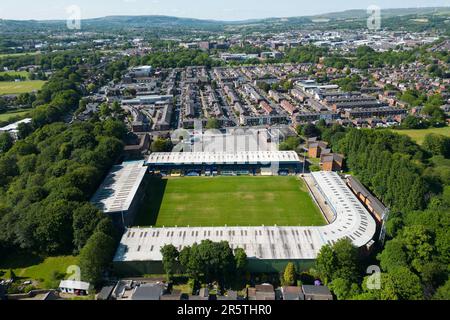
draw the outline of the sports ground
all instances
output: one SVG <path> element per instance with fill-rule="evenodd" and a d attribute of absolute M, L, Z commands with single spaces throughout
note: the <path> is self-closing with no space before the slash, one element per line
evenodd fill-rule
<path fill-rule="evenodd" d="M 224 226 L 274 226 L 318 226 L 326 224 L 322 214 L 311 198 L 303 181 L 296 177 L 190 177 L 161 179 L 152 177 L 147 185 L 144 200 L 139 209 L 135 225 L 140 226 L 172 227 L 195 226 L 211 227 Z"/>
<path fill-rule="evenodd" d="M 0 94 L 18 94 L 30 92 L 40 90 L 45 83 L 45 81 L 37 80 L 28 80 L 30 81 L 10 82 L 0 82 Z"/>

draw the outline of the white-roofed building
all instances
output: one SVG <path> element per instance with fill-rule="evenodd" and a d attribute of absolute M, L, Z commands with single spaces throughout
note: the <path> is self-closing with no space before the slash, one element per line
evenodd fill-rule
<path fill-rule="evenodd" d="M 262 168 L 272 168 L 273 174 L 275 175 L 282 171 L 294 173 L 298 173 L 301 167 L 301 163 L 298 154 L 294 151 L 242 151 L 240 152 L 179 152 L 157 153 L 152 153 L 149 157 L 146 163 L 150 171 L 162 171 L 181 170 L 187 172 L 194 170 L 201 172 L 211 172 L 215 171 L 222 175 L 226 172 L 241 172 L 246 171 L 253 174 L 259 173 Z"/>
<path fill-rule="evenodd" d="M 141 188 L 142 182 L 148 167 L 144 166 L 144 161 L 135 161 L 131 162 L 125 162 L 120 165 L 114 166 L 108 174 L 99 188 L 90 201 L 105 213 L 109 214 L 117 224 L 125 226 L 132 224 L 134 216 L 135 207 L 139 199 L 137 195 Z"/>
<path fill-rule="evenodd" d="M 91 283 L 87 282 L 72 280 L 62 280 L 59 285 L 59 290 L 64 293 L 67 293 L 81 295 L 88 295 L 90 290 L 92 289 Z"/>
<path fill-rule="evenodd" d="M 20 124 L 26 124 L 31 123 L 32 119 L 31 118 L 28 118 L 24 119 L 8 125 L 4 127 L 0 128 L 0 133 L 6 132 L 10 134 L 15 140 L 16 138 L 17 140 L 19 131 L 18 129 Z"/>
<path fill-rule="evenodd" d="M 245 250 L 249 259 L 249 267 L 250 271 L 265 272 L 281 271 L 289 260 L 299 263 L 301 269 L 311 266 L 323 245 L 334 244 L 338 239 L 349 238 L 356 247 L 363 247 L 370 244 L 376 232 L 376 223 L 370 214 L 359 201 L 339 175 L 333 172 L 314 172 L 310 177 L 314 185 L 319 191 L 316 195 L 311 194 L 312 198 L 323 197 L 322 199 L 315 199 L 317 203 L 324 203 L 332 213 L 331 223 L 325 226 L 316 227 L 280 226 L 228 227 L 191 227 L 157 228 L 140 228 L 136 227 L 127 229 L 122 238 L 114 259 L 114 263 L 117 269 L 126 272 L 148 273 L 157 272 L 162 272 L 160 247 L 169 244 L 174 245 L 178 250 L 207 239 L 214 241 L 228 241 L 232 248 L 241 248 Z"/>

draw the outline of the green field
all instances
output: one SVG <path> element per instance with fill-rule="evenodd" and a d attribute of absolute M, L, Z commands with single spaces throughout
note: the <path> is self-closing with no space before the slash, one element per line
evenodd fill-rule
<path fill-rule="evenodd" d="M 30 52 L 26 53 L 0 53 L 0 58 L 17 57 L 29 55 L 37 55 L 41 53 L 39 52 Z"/>
<path fill-rule="evenodd" d="M 150 178 L 144 202 L 141 206 L 137 216 L 135 225 L 142 226 L 148 226 L 153 225 L 158 227 L 183 226 L 274 226 L 318 226 L 326 223 L 320 211 L 311 198 L 303 182 L 296 177 L 215 177 L 211 178 L 197 177 L 167 178 L 166 179 Z"/>
<path fill-rule="evenodd" d="M 444 135 L 450 137 L 450 126 L 446 126 L 448 127 L 436 128 L 425 129 L 407 130 L 395 130 L 394 132 L 405 135 L 407 135 L 410 137 L 419 144 L 422 144 L 426 135 L 432 133 Z"/>
<path fill-rule="evenodd" d="M 78 264 L 78 258 L 73 256 L 68 256 L 50 257 L 43 260 L 36 256 L 31 255 L 27 253 L 14 253 L 5 258 L 4 256 L 0 260 L 0 278 L 8 277 L 10 268 L 21 281 L 32 280 L 36 284 L 38 288 L 53 288 L 58 285 L 59 279 L 55 279 L 55 273 L 65 274 L 69 266 Z"/>
<path fill-rule="evenodd" d="M 16 111 L 15 111 L 3 113 L 0 113 L 0 121 L 7 121 L 11 118 L 18 116 L 22 117 L 23 116 L 28 115 L 26 114 L 30 113 L 31 109 L 24 109 Z"/>
<path fill-rule="evenodd" d="M 29 80 L 31 81 L 13 82 L 0 82 L 0 95 L 3 94 L 17 94 L 30 92 L 41 89 L 42 87 L 45 83 L 45 81 L 39 80 Z"/>

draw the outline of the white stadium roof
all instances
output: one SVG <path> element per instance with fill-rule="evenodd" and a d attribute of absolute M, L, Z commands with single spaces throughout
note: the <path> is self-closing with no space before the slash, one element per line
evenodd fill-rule
<path fill-rule="evenodd" d="M 128 210 L 143 179 L 148 167 L 144 166 L 144 161 L 137 161 L 133 162 L 125 162 L 112 168 L 105 179 L 92 198 L 91 202 L 98 207 L 105 213 L 120 212 Z"/>
<path fill-rule="evenodd" d="M 232 153 L 222 152 L 179 152 L 157 153 L 152 153 L 147 160 L 147 164 L 152 165 L 164 164 L 181 165 L 221 164 L 251 164 L 281 162 L 300 162 L 300 159 L 295 151 L 247 151 L 243 152 L 236 152 Z"/>
<path fill-rule="evenodd" d="M 164 228 L 129 228 L 124 234 L 113 261 L 158 261 L 162 259 L 160 248 L 167 244 L 172 244 L 179 249 L 207 239 L 214 241 L 228 241 L 233 248 L 241 247 L 245 250 L 249 258 L 266 259 L 315 259 L 322 246 L 326 244 L 331 244 L 344 237 L 349 237 L 355 246 L 362 247 L 372 240 L 376 230 L 376 223 L 370 214 L 363 206 L 343 181 L 338 174 L 331 172 L 318 172 L 311 174 L 317 187 L 325 197 L 335 215 L 335 220 L 329 225 L 318 227 L 282 227 L 272 226 L 250 227 L 186 227 Z"/>

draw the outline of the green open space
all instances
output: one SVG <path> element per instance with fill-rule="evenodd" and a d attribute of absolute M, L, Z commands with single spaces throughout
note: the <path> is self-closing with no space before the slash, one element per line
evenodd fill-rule
<path fill-rule="evenodd" d="M 28 55 L 32 55 L 32 56 L 40 54 L 40 52 L 27 52 L 25 53 L 0 53 L 0 59 L 3 58 L 11 58 L 24 56 Z"/>
<path fill-rule="evenodd" d="M 32 280 L 36 287 L 48 289 L 49 288 L 55 288 L 63 277 L 67 276 L 66 271 L 69 266 L 78 264 L 78 257 L 72 256 L 66 256 L 48 257 L 44 259 L 28 253 L 17 252 L 19 253 L 13 253 L 0 259 L 0 278 L 8 278 L 11 269 L 20 281 Z"/>
<path fill-rule="evenodd" d="M 144 200 L 140 207 L 136 218 L 135 225 L 140 226 L 152 226 L 163 227 L 202 226 L 206 227 L 219 226 L 274 226 L 320 226 L 326 223 L 319 209 L 312 200 L 304 183 L 298 177 L 202 177 L 162 178 L 151 177 L 146 187 Z"/>
<path fill-rule="evenodd" d="M 419 144 L 423 144 L 426 135 L 433 133 L 435 134 L 439 134 L 450 137 L 450 126 L 445 126 L 447 127 L 435 128 L 424 129 L 402 130 L 395 130 L 394 132 L 411 137 L 413 140 Z"/>
<path fill-rule="evenodd" d="M 0 95 L 11 94 L 17 94 L 30 92 L 40 90 L 43 86 L 45 83 L 45 81 L 39 80 L 30 80 L 30 81 L 8 82 L 0 82 Z"/>

